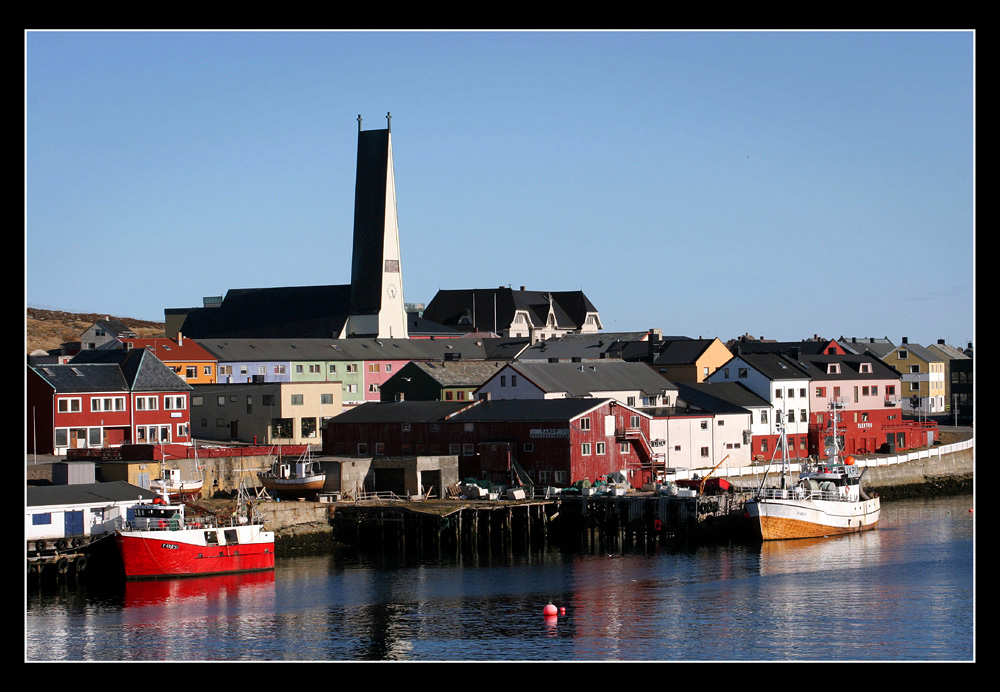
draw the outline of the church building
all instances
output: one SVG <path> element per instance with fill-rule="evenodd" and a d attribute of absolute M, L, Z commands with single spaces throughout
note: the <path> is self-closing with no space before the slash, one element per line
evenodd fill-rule
<path fill-rule="evenodd" d="M 380 338 L 407 338 L 407 315 L 405 310 L 393 167 L 391 128 L 362 131 L 359 118 L 351 284 L 340 285 L 231 289 L 218 305 L 195 308 L 168 309 L 165 315 L 167 336 L 181 333 L 188 338 L 344 338 L 357 337 Z M 391 125 L 391 114 L 386 115 Z"/>

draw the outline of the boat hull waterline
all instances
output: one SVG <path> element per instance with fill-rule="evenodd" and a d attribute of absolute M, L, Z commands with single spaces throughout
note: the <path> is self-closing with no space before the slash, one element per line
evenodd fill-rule
<path fill-rule="evenodd" d="M 263 530 L 259 524 L 223 529 L 184 529 L 173 531 L 153 530 L 120 531 L 115 535 L 127 579 L 150 579 L 208 575 L 270 570 L 274 570 L 274 533 Z"/>
<path fill-rule="evenodd" d="M 877 528 L 880 512 L 880 499 L 876 498 L 856 501 L 817 500 L 811 499 L 756 499 L 745 504 L 747 516 L 762 540 L 779 540 L 801 538 L 814 538 L 859 532 Z"/>

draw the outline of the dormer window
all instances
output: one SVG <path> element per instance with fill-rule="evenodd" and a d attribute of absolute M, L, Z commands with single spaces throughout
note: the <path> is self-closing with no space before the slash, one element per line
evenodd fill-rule
<path fill-rule="evenodd" d="M 827 369 L 827 374 L 840 374 L 840 367 L 839 363 L 829 363 Z"/>
<path fill-rule="evenodd" d="M 860 363 L 860 373 L 872 374 L 872 367 L 870 363 Z"/>

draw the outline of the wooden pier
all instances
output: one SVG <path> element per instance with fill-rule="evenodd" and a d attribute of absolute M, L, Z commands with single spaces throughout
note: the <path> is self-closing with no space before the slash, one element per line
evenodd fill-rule
<path fill-rule="evenodd" d="M 743 509 L 747 496 L 739 493 L 709 496 L 687 497 L 637 493 L 619 497 L 603 495 L 562 497 L 555 499 L 516 501 L 450 501 L 341 503 L 336 505 L 331 519 L 335 539 L 346 544 L 381 550 L 392 547 L 400 553 L 431 551 L 440 554 L 463 554 L 538 550 L 550 543 L 614 550 L 675 541 L 717 541 L 740 540 L 745 537 Z"/>

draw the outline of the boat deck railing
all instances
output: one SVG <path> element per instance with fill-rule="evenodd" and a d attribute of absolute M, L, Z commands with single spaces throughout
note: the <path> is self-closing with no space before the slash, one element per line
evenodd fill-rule
<path fill-rule="evenodd" d="M 183 529 L 203 529 L 232 528 L 246 524 L 250 522 L 242 520 L 240 516 L 212 515 L 181 518 L 178 514 L 170 517 L 138 517 L 122 522 L 122 530 L 131 531 L 175 531 Z"/>
<path fill-rule="evenodd" d="M 836 501 L 848 501 L 848 499 L 837 491 L 819 490 L 813 490 L 797 487 L 784 489 L 776 488 L 764 488 L 760 490 L 759 495 L 761 499 L 815 500 Z"/>

